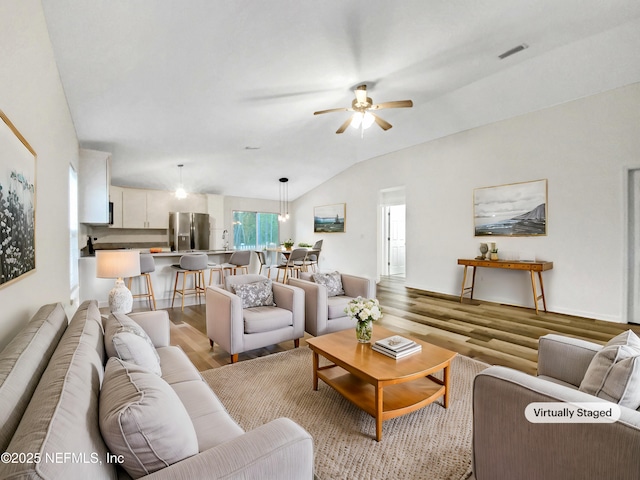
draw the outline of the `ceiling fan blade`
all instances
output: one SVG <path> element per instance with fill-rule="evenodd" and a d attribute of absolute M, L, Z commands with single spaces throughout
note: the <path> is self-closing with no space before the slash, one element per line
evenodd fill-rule
<path fill-rule="evenodd" d="M 373 105 L 369 108 L 373 109 L 398 108 L 408 108 L 413 106 L 413 102 L 410 100 L 403 100 L 399 101 L 384 102 L 379 104 Z"/>
<path fill-rule="evenodd" d="M 392 126 L 392 125 L 383 119 L 378 116 L 374 114 L 370 114 L 374 117 L 375 122 L 385 131 L 393 127 Z"/>
<path fill-rule="evenodd" d="M 336 132 L 336 134 L 341 134 L 347 129 L 351 122 L 353 118 L 353 115 L 352 115 L 344 122 Z"/>
<path fill-rule="evenodd" d="M 345 108 L 336 108 L 318 111 L 314 112 L 314 115 L 316 115 L 334 112 L 343 111 L 353 111 L 352 109 L 344 107 Z"/>

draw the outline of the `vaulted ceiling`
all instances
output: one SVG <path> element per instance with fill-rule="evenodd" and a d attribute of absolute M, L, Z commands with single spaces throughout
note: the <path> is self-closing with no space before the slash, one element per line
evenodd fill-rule
<path fill-rule="evenodd" d="M 81 146 L 112 152 L 112 180 L 115 185 L 174 190 L 179 178 L 178 164 L 184 164 L 183 181 L 188 191 L 270 199 L 278 198 L 280 176 L 289 177 L 289 198 L 295 199 L 355 163 L 443 136 L 640 80 L 640 3 L 636 0 L 401 0 L 271 0 L 42 0 L 56 60 Z M 314 116 L 313 111 L 351 105 L 355 86 L 365 83 L 374 102 L 413 99 L 414 108 L 380 110 L 379 115 L 394 126 L 386 132 L 375 125 L 363 132 L 350 128 L 340 136 L 334 132 L 349 117 L 347 111 Z M 498 55 L 523 43 L 529 47 L 501 61 Z"/>

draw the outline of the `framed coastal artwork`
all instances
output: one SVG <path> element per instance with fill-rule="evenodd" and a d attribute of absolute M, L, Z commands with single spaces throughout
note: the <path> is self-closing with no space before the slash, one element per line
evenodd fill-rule
<path fill-rule="evenodd" d="M 344 233 L 346 224 L 346 204 L 343 203 L 314 207 L 314 233 Z"/>
<path fill-rule="evenodd" d="M 0 288 L 35 270 L 36 266 L 35 251 L 36 153 L 4 113 L 0 110 Z"/>
<path fill-rule="evenodd" d="M 547 179 L 496 186 L 492 187 L 476 188 L 473 195 L 475 236 L 538 236 L 547 234 Z"/>

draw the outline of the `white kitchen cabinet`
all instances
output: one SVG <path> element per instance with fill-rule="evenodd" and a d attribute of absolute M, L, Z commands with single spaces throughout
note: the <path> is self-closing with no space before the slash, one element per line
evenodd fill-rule
<path fill-rule="evenodd" d="M 147 193 L 146 200 L 147 228 L 160 228 L 167 229 L 169 226 L 169 207 L 171 192 L 152 190 L 148 190 Z"/>
<path fill-rule="evenodd" d="M 123 228 L 123 187 L 111 186 L 109 195 L 112 206 L 113 218 L 113 222 L 109 227 L 116 228 Z"/>
<path fill-rule="evenodd" d="M 79 154 L 78 186 L 79 196 L 79 204 L 78 219 L 80 223 L 101 225 L 105 225 L 109 223 L 109 191 L 111 179 L 110 163 L 111 157 L 110 153 L 84 149 L 80 149 Z"/>
<path fill-rule="evenodd" d="M 169 193 L 163 191 L 126 188 L 122 188 L 122 228 L 143 228 L 168 229 L 169 200 Z"/>

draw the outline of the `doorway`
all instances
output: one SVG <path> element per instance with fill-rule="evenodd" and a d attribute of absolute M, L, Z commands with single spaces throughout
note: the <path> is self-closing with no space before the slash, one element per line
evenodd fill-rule
<path fill-rule="evenodd" d="M 404 278 L 406 273 L 406 215 L 405 192 L 404 187 L 400 187 L 381 191 L 381 254 L 381 263 L 379 270 L 380 274 L 386 276 L 394 276 Z"/>

